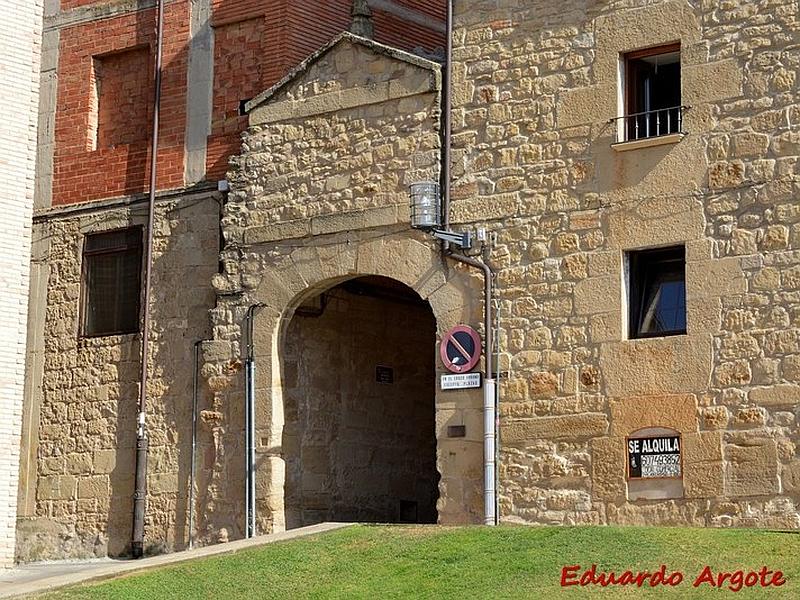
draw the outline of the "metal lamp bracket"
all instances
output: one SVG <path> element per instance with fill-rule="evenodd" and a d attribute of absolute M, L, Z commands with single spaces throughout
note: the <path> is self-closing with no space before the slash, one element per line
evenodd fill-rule
<path fill-rule="evenodd" d="M 458 245 L 462 249 L 467 250 L 472 248 L 472 235 L 468 231 L 459 233 L 451 231 L 435 229 L 431 229 L 430 232 L 435 238 L 446 241 L 450 243 Z"/>

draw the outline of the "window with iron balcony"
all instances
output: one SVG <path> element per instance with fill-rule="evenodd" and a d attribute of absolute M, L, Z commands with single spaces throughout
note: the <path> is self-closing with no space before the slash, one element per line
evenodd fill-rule
<path fill-rule="evenodd" d="M 637 146 L 679 140 L 684 134 L 683 122 L 684 112 L 688 108 L 681 103 L 681 79 L 680 42 L 627 53 L 622 56 L 621 98 L 623 107 L 622 115 L 615 119 L 619 143 Z M 638 144 L 628 144 L 640 141 L 644 143 Z"/>

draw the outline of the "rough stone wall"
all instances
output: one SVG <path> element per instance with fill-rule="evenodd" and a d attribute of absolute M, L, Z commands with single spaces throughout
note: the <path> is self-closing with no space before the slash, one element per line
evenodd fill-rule
<path fill-rule="evenodd" d="M 435 418 L 435 321 L 427 305 L 353 294 L 347 288 L 337 287 L 326 293 L 323 314 L 296 313 L 287 330 L 283 366 L 285 421 L 281 449 L 286 462 L 285 504 L 287 529 L 325 521 L 394 522 L 405 520 L 436 522 L 437 488 Z M 392 368 L 392 382 L 377 382 L 377 366 Z"/>
<path fill-rule="evenodd" d="M 19 527 L 25 540 L 17 555 L 24 559 L 122 552 L 127 539 L 131 455 L 127 434 L 135 394 L 137 346 L 134 337 L 76 342 L 79 296 L 76 263 L 82 232 L 92 230 L 94 221 L 114 227 L 143 222 L 138 210 L 116 209 L 134 201 L 128 194 L 144 189 L 148 152 L 139 139 L 114 140 L 107 148 L 92 148 L 99 120 L 102 133 L 102 103 L 93 84 L 93 67 L 104 61 L 118 62 L 125 51 L 144 54 L 154 48 L 154 1 L 63 0 L 45 3 L 36 193 L 37 223 L 35 234 L 28 355 Z M 238 116 L 239 103 L 280 78 L 299 61 L 348 25 L 350 0 L 317 3 L 275 2 L 267 6 L 260 0 L 201 0 L 167 3 L 165 21 L 164 76 L 158 188 L 174 190 L 224 176 L 229 154 L 237 150 L 247 118 Z M 195 297 L 181 295 L 186 287 L 154 283 L 155 295 L 177 301 L 187 318 L 165 313 L 171 328 L 160 343 L 153 370 L 163 375 L 153 376 L 155 413 L 170 414 L 173 404 L 159 405 L 159 399 L 175 397 L 191 370 L 191 354 L 181 345 L 201 336 L 209 306 L 207 290 L 218 263 L 217 245 L 205 243 L 218 237 L 219 223 L 202 218 L 202 224 L 176 227 L 174 234 L 196 238 L 163 242 L 169 248 L 202 244 L 193 258 L 169 268 L 179 282 L 187 278 Z M 443 44 L 442 2 L 422 4 L 415 0 L 381 1 L 376 11 L 376 34 L 379 39 L 402 38 L 402 48 L 425 46 L 430 53 Z M 185 489 L 184 473 L 174 482 L 176 454 L 185 472 L 188 442 L 175 447 L 174 430 L 185 438 L 186 414 L 181 413 L 180 427 L 156 422 L 151 454 L 159 490 Z M 219 443 L 224 432 L 213 404 L 205 406 L 202 448 L 211 473 L 224 472 L 225 486 L 240 489 L 241 463 L 236 440 L 226 448 Z M 169 547 L 182 544 L 186 501 L 170 490 L 149 499 L 155 513 L 147 524 L 148 540 Z M 236 520 L 235 494 L 229 502 L 202 483 L 198 485 L 208 517 L 197 525 L 207 540 L 225 539 L 227 529 L 217 524 Z M 65 430 L 105 430 L 100 447 L 87 440 L 79 451 Z M 77 388 L 87 392 L 94 406 L 83 417 L 92 424 L 79 425 L 79 410 L 64 408 L 78 397 Z M 240 35 L 252 17 L 272 34 L 265 36 Z M 56 374 L 66 363 L 82 370 L 80 375 Z M 225 368 L 229 376 L 238 373 L 240 361 L 232 359 Z M 65 466 L 77 452 L 89 464 Z M 112 411 L 98 418 L 94 399 Z M 113 86 L 131 83 L 117 72 Z M 139 85 L 142 74 L 137 71 L 128 78 Z M 29 8 L 42 14 L 41 1 Z M 323 18 L 311 23 L 307 17 L 312 13 Z M 115 443 L 127 444 L 111 455 Z M 95 366 L 111 360 L 114 368 Z M 117 412 L 117 396 L 126 400 Z M 9 19 L 18 34 L 24 29 Z"/>
<path fill-rule="evenodd" d="M 39 259 L 49 265 L 44 312 L 43 378 L 41 396 L 32 397 L 37 418 L 28 424 L 27 439 L 37 451 L 34 470 L 21 494 L 23 504 L 33 506 L 18 521 L 17 559 L 23 561 L 73 557 L 117 555 L 124 553 L 130 541 L 140 352 L 139 334 L 85 338 L 79 336 L 82 243 L 85 234 L 144 224 L 148 215 L 146 203 L 72 212 L 54 210 L 38 216 L 37 230 L 50 241 L 47 254 Z M 190 467 L 193 343 L 210 335 L 208 312 L 215 300 L 209 281 L 217 271 L 219 200 L 207 193 L 164 199 L 157 204 L 151 307 L 153 328 L 148 390 L 148 418 L 149 448 L 146 544 L 150 552 L 184 547 L 186 540 L 188 477 Z"/>
<path fill-rule="evenodd" d="M 228 176 L 232 187 L 223 219 L 223 272 L 213 281 L 218 295 L 213 315 L 214 341 L 205 346 L 203 373 L 212 396 L 206 418 L 214 423 L 218 454 L 208 467 L 202 529 L 206 540 L 242 536 L 243 481 L 234 475 L 241 472 L 243 377 L 229 367 L 241 360 L 247 306 L 263 303 L 255 319 L 257 440 L 257 529 L 261 532 L 279 530 L 287 526 L 284 499 L 287 466 L 282 445 L 291 375 L 284 370 L 291 318 L 299 303 L 350 278 L 376 274 L 403 282 L 430 303 L 439 335 L 458 322 L 479 323 L 480 278 L 467 271 L 450 268 L 440 257 L 438 246 L 408 228 L 407 185 L 414 181 L 435 178 L 438 170 L 439 65 L 346 35 L 303 64 L 283 84 L 255 98 L 250 105 L 250 126 Z M 450 523 L 476 522 L 482 513 L 481 464 L 482 460 L 481 397 L 474 389 L 436 396 L 436 467 L 440 475 L 437 509 L 440 521 Z M 446 424 L 466 424 L 466 437 L 447 439 Z"/>
<path fill-rule="evenodd" d="M 700 1 L 528 2 L 478 0 L 458 5 L 455 72 L 454 228 L 485 226 L 497 237 L 492 254 L 501 319 L 501 515 L 504 520 L 545 523 L 633 523 L 799 527 L 798 397 L 800 388 L 798 165 L 798 9 L 795 1 L 705 3 Z M 223 272 L 213 277 L 217 247 L 192 248 L 199 276 L 187 278 L 185 258 L 175 259 L 175 272 L 200 290 L 186 296 L 174 286 L 156 286 L 176 312 L 160 316 L 153 398 L 184 398 L 189 343 L 212 332 L 213 340 L 203 346 L 203 393 L 197 530 L 203 544 L 243 535 L 243 321 L 249 305 L 264 303 L 256 318 L 258 454 L 257 508 L 259 532 L 285 528 L 283 451 L 286 336 L 293 311 L 302 300 L 358 275 L 379 274 L 405 283 L 431 303 L 439 336 L 451 325 L 480 323 L 480 278 L 443 260 L 436 242 L 408 229 L 407 184 L 438 176 L 439 75 L 436 65 L 347 35 L 296 69 L 290 79 L 252 101 L 244 144 L 228 175 L 233 189 L 223 212 Z M 48 224 L 51 246 L 39 470 L 36 509 L 38 518 L 27 523 L 68 540 L 54 555 L 121 552 L 128 537 L 129 503 L 119 512 L 123 537 L 106 540 L 115 497 L 130 503 L 98 456 L 86 457 L 123 442 L 131 449 L 135 375 L 126 374 L 136 352 L 133 340 L 108 340 L 87 351 L 76 342 L 78 234 L 97 217 L 68 217 Z M 620 53 L 680 40 L 683 101 L 687 136 L 655 147 L 616 147 Z M 480 391 L 436 392 L 436 424 L 440 522 L 478 522 L 482 513 L 482 428 Z M 624 253 L 630 250 L 680 244 L 686 247 L 688 334 L 635 341 L 628 339 Z M 168 546 L 183 539 L 186 430 L 186 400 L 153 403 L 149 541 Z M 676 487 L 641 490 L 625 479 L 624 437 L 643 427 L 671 427 L 683 435 L 684 477 Z M 195 322 L 206 310 L 182 304 L 204 296 L 209 279 L 217 296 L 209 329 Z M 172 245 L 196 243 L 188 236 L 158 237 L 166 258 Z M 77 416 L 77 397 L 93 397 L 88 417 Z M 465 425 L 465 438 L 447 439 L 447 425 Z M 167 227 L 191 227 L 177 217 Z M 106 432 L 92 438 L 89 427 Z"/>
<path fill-rule="evenodd" d="M 3 90 L 0 102 L 4 122 L 0 130 L 0 198 L 5 214 L 0 230 L 0 282 L 0 340 L 0 409 L 4 417 L 0 429 L 0 563 L 0 568 L 12 566 L 14 553 L 18 479 L 20 464 L 20 439 L 22 419 L 29 271 L 35 164 L 43 4 L 41 0 L 15 0 L 4 5 L 4 18 L 0 26 L 0 86 Z"/>
<path fill-rule="evenodd" d="M 302 81 L 281 90 L 265 104 L 255 106 L 251 112 L 251 122 L 259 123 L 246 139 L 247 155 L 239 160 L 240 169 L 232 173 L 236 184 L 254 200 L 245 216 L 244 230 L 228 228 L 231 241 L 248 243 L 335 232 L 353 228 L 342 224 L 349 214 L 368 214 L 361 226 L 394 225 L 407 211 L 407 185 L 437 169 L 439 139 L 431 106 L 435 101 L 431 83 L 437 78 L 433 72 L 385 57 L 357 44 L 342 42 L 336 50 L 310 63 Z M 232 226 L 237 215 L 231 211 L 226 224 Z M 368 85 L 362 85 L 366 73 Z"/>
<path fill-rule="evenodd" d="M 546 523 L 628 523 L 800 527 L 797 456 L 800 341 L 798 169 L 800 110 L 796 83 L 800 59 L 800 25 L 797 2 L 776 0 L 717 2 L 627 0 L 611 2 L 469 2 L 458 5 L 455 71 L 455 177 L 453 218 L 458 227 L 485 223 L 499 238 L 491 259 L 497 267 L 503 349 L 501 511 L 503 520 Z M 611 119 L 622 114 L 618 99 L 620 53 L 677 41 L 681 42 L 682 102 L 690 106 L 685 117 L 686 137 L 675 143 L 639 149 L 610 148 L 619 139 Z M 688 326 L 687 335 L 640 340 L 628 340 L 624 253 L 629 250 L 685 243 Z M 636 487 L 625 479 L 624 437 L 641 427 L 672 427 L 683 435 L 684 478 L 677 490 L 649 489 L 649 500 L 632 500 Z"/>

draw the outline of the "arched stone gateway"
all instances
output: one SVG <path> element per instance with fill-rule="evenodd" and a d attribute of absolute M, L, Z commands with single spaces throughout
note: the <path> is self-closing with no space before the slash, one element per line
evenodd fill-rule
<path fill-rule="evenodd" d="M 556 138 L 551 138 L 552 117 L 521 122 L 530 90 L 518 88 L 520 104 L 492 102 L 492 87 L 476 87 L 470 70 L 454 70 L 455 134 L 450 225 L 456 230 L 488 227 L 489 259 L 496 269 L 495 296 L 500 303 L 499 346 L 507 353 L 501 362 L 499 512 L 506 522 L 799 526 L 795 419 L 788 409 L 797 405 L 798 329 L 791 328 L 794 305 L 777 299 L 784 276 L 775 257 L 789 247 L 787 227 L 770 228 L 768 233 L 733 232 L 698 188 L 720 175 L 692 150 L 706 143 L 700 129 L 672 148 L 642 148 L 644 176 L 610 181 L 603 160 L 639 174 L 629 163 L 635 154 L 612 149 L 610 132 L 566 150 L 589 132 L 584 123 L 607 124 L 606 105 L 582 101 L 598 93 L 594 86 L 559 96 Z M 258 528 L 262 533 L 336 512 L 320 501 L 317 515 L 294 493 L 291 464 L 287 481 L 286 410 L 294 390 L 284 359 L 296 309 L 324 291 L 356 278 L 377 276 L 403 283 L 431 306 L 438 337 L 457 323 L 482 329 L 481 279 L 444 259 L 436 243 L 408 226 L 407 185 L 439 178 L 439 70 L 437 64 L 344 33 L 278 84 L 248 103 L 249 128 L 228 177 L 232 188 L 223 213 L 223 271 L 215 279 L 214 342 L 206 346 L 204 372 L 214 399 L 204 419 L 211 434 L 207 453 L 201 530 L 240 535 L 243 518 L 243 393 L 241 330 L 249 306 L 263 303 L 256 319 L 257 383 Z M 445 523 L 482 521 L 482 399 L 480 390 L 435 392 L 436 470 L 439 474 L 437 519 Z M 646 264 L 657 247 L 671 256 L 670 277 L 683 282 L 685 330 L 645 338 L 630 329 L 645 281 L 631 265 Z M 603 21 L 597 64 L 613 65 L 632 39 L 643 48 L 651 46 L 654 22 L 664 43 L 680 38 L 694 46 L 700 34 L 694 14 L 683 4 L 672 11 L 638 8 L 623 19 Z M 680 455 L 649 456 L 637 431 L 679 441 Z M 686 89 L 707 89 L 708 66 L 688 65 L 681 78 Z M 602 90 L 613 91 L 616 69 L 603 69 Z M 710 113 L 694 104 L 686 125 L 707 126 L 690 119 Z M 446 437 L 452 425 L 465 425 L 466 437 Z M 466 32 L 476 40 L 492 33 L 483 27 Z M 653 474 L 658 470 L 677 480 L 666 486 Z M 535 18 L 525 25 L 533 36 L 540 24 Z M 617 24 L 632 35 L 619 38 Z M 646 462 L 649 476 L 635 471 Z"/>
<path fill-rule="evenodd" d="M 436 468 L 435 402 L 435 358 L 436 322 L 429 304 L 408 287 L 394 280 L 380 277 L 360 277 L 337 284 L 300 304 L 282 328 L 279 361 L 284 403 L 281 454 L 285 465 L 284 508 L 287 529 L 325 521 L 355 521 L 436 523 L 439 474 Z"/>
<path fill-rule="evenodd" d="M 233 263 L 226 263 L 227 273 L 216 281 L 219 290 L 237 281 L 240 289 L 221 293 L 214 315 L 217 340 L 204 346 L 204 371 L 218 411 L 209 417 L 218 418 L 217 469 L 211 474 L 205 503 L 228 505 L 226 511 L 206 511 L 204 527 L 210 532 L 224 528 L 232 536 L 240 533 L 243 521 L 243 377 L 240 365 L 247 307 L 261 303 L 254 322 L 256 381 L 257 528 L 262 533 L 322 520 L 400 521 L 460 523 L 479 522 L 482 511 L 482 431 L 480 390 L 440 392 L 436 380 L 443 369 L 436 356 L 436 343 L 446 329 L 460 322 L 480 322 L 480 282 L 464 271 L 446 268 L 435 245 L 416 240 L 411 232 L 383 230 L 327 236 L 324 244 L 274 244 L 261 248 L 234 263 L 246 277 L 232 277 Z M 466 437 L 446 438 L 447 425 L 466 424 Z M 375 381 L 390 375 L 378 373 L 378 367 L 392 367 L 392 384 Z M 339 348 L 340 360 L 325 356 Z"/>
<path fill-rule="evenodd" d="M 440 77 L 438 64 L 345 33 L 301 65 L 281 83 L 249 102 L 250 123 L 241 154 L 232 160 L 229 195 L 222 221 L 222 272 L 213 279 L 218 301 L 212 313 L 214 340 L 204 345 L 202 372 L 209 386 L 204 414 L 203 473 L 199 482 L 199 530 L 208 538 L 244 535 L 244 338 L 248 308 L 260 304 L 254 316 L 257 532 L 265 533 L 322 519 L 462 523 L 482 521 L 482 399 L 480 390 L 440 392 L 436 380 L 442 368 L 436 356 L 436 342 L 447 329 L 462 322 L 479 328 L 482 313 L 480 276 L 444 260 L 437 243 L 408 227 L 407 184 L 438 177 L 439 142 L 438 123 Z M 377 367 L 394 367 L 392 384 L 380 383 Z M 464 436 L 445 437 L 450 425 L 464 425 Z M 407 347 L 400 353 L 387 352 L 384 343 Z M 331 301 L 326 312 L 317 301 L 323 293 Z M 329 354 L 340 351 L 338 363 Z"/>

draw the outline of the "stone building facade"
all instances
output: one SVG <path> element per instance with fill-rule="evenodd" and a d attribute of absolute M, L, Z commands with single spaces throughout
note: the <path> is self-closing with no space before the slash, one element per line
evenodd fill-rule
<path fill-rule="evenodd" d="M 18 509 L 10 504 L 9 520 L 16 518 L 16 557 L 19 561 L 126 554 L 131 535 L 137 401 L 140 376 L 140 328 L 90 333 L 88 314 L 111 299 L 92 303 L 89 289 L 91 244 L 103 244 L 103 235 L 130 231 L 143 242 L 146 223 L 157 3 L 102 0 L 65 0 L 45 3 L 43 28 L 31 34 L 43 44 L 35 191 L 31 242 L 14 246 L 32 253 L 24 417 L 9 410 L 22 423 L 21 464 L 3 470 L 13 490 L 19 489 Z M 248 118 L 242 114 L 243 103 L 276 82 L 301 61 L 350 25 L 352 1 L 177 0 L 165 2 L 163 72 L 154 247 L 147 414 L 149 449 L 146 545 L 149 553 L 183 548 L 188 544 L 194 343 L 213 338 L 214 278 L 220 267 L 220 222 L 227 194 L 218 191 Z M 198 544 L 241 537 L 242 414 L 239 406 L 229 421 L 218 423 L 213 399 L 201 385 L 195 532 Z M 369 2 L 375 38 L 428 56 L 442 51 L 444 27 L 443 4 L 408 0 Z M 7 438 L 13 448 L 20 448 L 19 422 L 11 422 L 18 433 Z M 241 375 L 241 364 L 233 361 L 227 369 Z M 136 312 L 135 303 L 118 300 L 120 306 Z M 14 300 L 13 310 L 24 310 L 24 305 Z M 24 381 L 20 371 L 14 385 Z"/>
<path fill-rule="evenodd" d="M 4 117 L 0 133 L 0 200 L 5 212 L 0 231 L 0 264 L 2 268 L 0 300 L 0 333 L 3 343 L 0 347 L 0 409 L 4 416 L 0 430 L 0 551 L 0 568 L 12 565 L 14 557 L 20 446 L 23 411 L 27 311 L 35 162 L 36 156 L 37 108 L 39 95 L 38 76 L 41 58 L 42 1 L 21 0 L 6 3 L 4 19 L 0 26 L 0 106 Z"/>
<path fill-rule="evenodd" d="M 457 163 L 453 217 L 458 224 L 484 223 L 499 234 L 494 253 L 507 374 L 502 391 L 501 510 L 504 520 L 551 523 L 733 525 L 798 528 L 798 478 L 798 330 L 800 310 L 798 303 L 798 118 L 799 17 L 796 2 L 717 3 L 668 1 L 567 4 L 536 2 L 500 10 L 492 3 L 476 2 L 458 18 L 455 96 Z M 656 138 L 666 144 L 643 146 L 641 140 L 621 144 L 624 86 L 625 53 L 679 43 L 680 104 L 686 106 L 681 135 Z M 639 249 L 680 246 L 685 257 L 686 334 L 635 340 L 627 321 L 633 298 L 631 256 Z M 626 480 L 624 439 L 649 426 L 679 431 L 683 444 L 683 481 L 674 488 Z"/>
<path fill-rule="evenodd" d="M 658 524 L 798 528 L 800 360 L 800 172 L 800 109 L 796 81 L 800 63 L 800 16 L 794 0 L 716 3 L 682 0 L 551 3 L 466 0 L 455 3 L 451 225 L 455 230 L 487 230 L 483 253 L 495 271 L 500 391 L 499 508 L 502 522 L 561 524 Z M 402 49 L 343 33 L 317 51 L 281 80 L 243 104 L 248 126 L 228 172 L 229 194 L 203 189 L 162 193 L 156 236 L 154 335 L 149 411 L 151 447 L 146 535 L 151 550 L 182 548 L 187 536 L 192 344 L 200 340 L 196 537 L 203 544 L 241 537 L 244 530 L 244 366 L 247 346 L 255 351 L 257 530 L 263 533 L 329 518 L 454 523 L 483 521 L 483 423 L 481 390 L 442 391 L 437 342 L 452 325 L 469 324 L 483 332 L 480 273 L 446 259 L 434 239 L 409 227 L 407 185 L 440 177 L 442 78 L 439 64 Z M 27 558 L 124 552 L 129 528 L 137 336 L 90 338 L 75 336 L 80 318 L 82 235 L 142 222 L 142 203 L 118 201 L 37 212 L 44 259 L 32 279 L 40 291 L 39 358 L 38 426 L 23 494 L 30 508 L 19 526 L 18 556 Z M 682 323 L 666 336 L 639 331 L 648 288 L 639 265 L 667 253 L 680 269 Z M 627 439 L 658 435 L 680 439 L 680 475 L 669 480 L 630 477 Z M 678 104 L 658 105 L 657 91 Z"/>
<path fill-rule="evenodd" d="M 796 528 L 800 525 L 797 484 L 798 310 L 796 287 L 798 228 L 797 117 L 798 17 L 796 4 L 767 2 L 725 6 L 672 1 L 558 6 L 547 3 L 456 3 L 452 225 L 458 229 L 488 229 L 500 319 L 500 515 L 503 522 L 563 524 L 667 524 Z M 385 115 L 394 91 L 416 86 L 373 79 L 371 65 L 384 50 L 355 48 L 359 68 L 352 68 L 352 41 L 343 40 L 295 74 L 295 79 L 249 103 L 250 127 L 230 177 L 233 187 L 223 222 L 225 274 L 214 282 L 230 309 L 214 328 L 234 335 L 224 358 L 237 355 L 236 322 L 248 304 L 265 303 L 259 323 L 263 456 L 261 517 L 266 525 L 284 510 L 283 477 L 290 474 L 280 442 L 287 385 L 282 345 L 295 307 L 344 279 L 378 275 L 404 282 L 430 304 L 439 335 L 458 322 L 480 327 L 479 279 L 442 258 L 434 241 L 411 231 L 398 212 L 408 183 L 437 176 L 426 145 L 384 138 L 400 129 L 370 118 Z M 481 399 L 479 393 L 443 391 L 437 388 L 435 401 L 440 523 L 480 522 L 482 451 Z M 679 105 L 664 136 L 634 136 L 625 132 L 625 65 L 630 52 L 669 47 L 666 63 L 677 64 Z M 685 323 L 678 335 L 636 335 L 630 314 L 637 302 L 634 260 L 652 250 L 680 252 Z M 651 480 L 629 477 L 626 439 L 667 434 L 680 439 L 680 477 Z M 373 175 L 376 156 L 387 166 L 401 165 L 408 155 L 404 178 Z M 421 107 L 404 99 L 398 117 L 411 118 Z M 215 380 L 221 398 L 227 398 L 234 381 Z M 452 426 L 463 427 L 464 437 L 450 438 Z M 219 378 L 224 360 L 208 371 Z M 433 106 L 416 120 L 426 122 Z M 431 351 L 439 374 L 444 367 Z"/>

